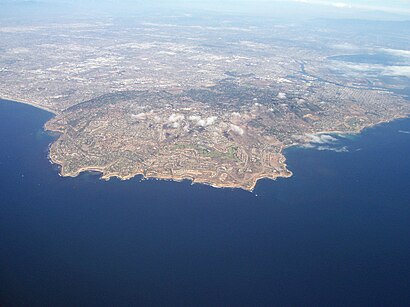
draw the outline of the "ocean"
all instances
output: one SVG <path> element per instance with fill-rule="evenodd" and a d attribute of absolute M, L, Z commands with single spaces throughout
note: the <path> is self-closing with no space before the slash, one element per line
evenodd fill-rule
<path fill-rule="evenodd" d="M 356 136 L 342 137 L 328 151 L 293 147 L 286 150 L 287 164 L 294 175 L 289 179 L 260 180 L 253 193 L 235 189 L 218 189 L 185 181 L 179 182 L 134 179 L 126 181 L 114 179 L 103 182 L 96 173 L 84 173 L 75 178 L 63 178 L 58 175 L 58 168 L 47 160 L 48 146 L 54 139 L 41 128 L 52 115 L 31 106 L 0 100 L 0 306 L 124 306 L 131 305 L 154 306 L 309 306 L 313 305 L 352 306 L 410 305 L 410 119 L 403 119 L 371 128 Z"/>

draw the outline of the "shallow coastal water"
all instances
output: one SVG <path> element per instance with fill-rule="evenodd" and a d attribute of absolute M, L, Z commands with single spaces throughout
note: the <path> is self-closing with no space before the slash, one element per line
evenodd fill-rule
<path fill-rule="evenodd" d="M 286 150 L 287 163 L 294 176 L 288 179 L 260 180 L 253 193 L 230 189 L 217 189 L 206 186 L 135 178 L 129 181 L 111 180 L 107 182 L 98 179 L 98 174 L 86 173 L 76 178 L 58 177 L 58 168 L 47 161 L 47 149 L 52 138 L 41 129 L 51 114 L 26 105 L 0 101 L 0 305 L 58 306 L 63 305 L 234 305 L 408 305 L 410 300 L 410 158 L 410 120 L 406 119 L 368 129 L 358 136 L 339 139 L 334 148 L 346 147 L 348 152 L 294 148 Z"/>

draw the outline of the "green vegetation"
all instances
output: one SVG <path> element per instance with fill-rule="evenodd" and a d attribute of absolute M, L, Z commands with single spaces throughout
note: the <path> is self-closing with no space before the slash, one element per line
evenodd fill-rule
<path fill-rule="evenodd" d="M 224 159 L 222 158 L 238 161 L 240 161 L 238 157 L 237 158 L 238 147 L 236 146 L 231 146 L 229 147 L 227 152 L 222 152 L 212 149 L 212 148 L 201 145 L 189 144 L 176 144 L 173 146 L 177 149 L 190 149 L 194 150 L 200 155 L 206 157 L 213 158 L 217 158 Z"/>

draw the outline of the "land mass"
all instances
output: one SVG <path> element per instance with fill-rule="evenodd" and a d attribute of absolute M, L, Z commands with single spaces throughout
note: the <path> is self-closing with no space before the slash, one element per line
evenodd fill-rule
<path fill-rule="evenodd" d="M 293 174 L 287 169 L 283 149 L 296 144 L 324 144 L 333 142 L 333 137 L 323 132 L 356 133 L 368 126 L 406 116 L 410 113 L 410 105 L 405 95 L 398 94 L 409 86 L 406 67 L 410 64 L 408 55 L 400 49 L 374 46 L 371 35 L 366 36 L 365 48 L 354 50 L 360 57 L 342 56 L 343 44 L 364 43 L 361 34 L 346 36 L 339 28 L 332 29 L 339 34 L 318 32 L 316 26 L 272 25 L 269 21 L 259 22 L 257 26 L 230 17 L 219 26 L 185 16 L 159 23 L 155 20 L 133 22 L 121 25 L 103 20 L 92 22 L 69 21 L 65 24 L 44 23 L 40 24 L 3 26 L 0 31 L 2 55 L 0 59 L 0 97 L 25 102 L 52 112 L 56 115 L 45 125 L 46 129 L 59 133 L 49 152 L 50 161 L 61 166 L 61 176 L 76 176 L 81 172 L 91 170 L 101 172 L 103 180 L 114 176 L 125 180 L 140 174 L 148 178 L 179 180 L 186 179 L 219 187 L 228 187 L 252 190 L 258 179 L 288 177 Z M 389 65 L 374 64 L 357 67 L 342 61 L 365 57 L 365 52 L 388 52 Z M 401 39 L 406 49 L 408 40 Z"/>

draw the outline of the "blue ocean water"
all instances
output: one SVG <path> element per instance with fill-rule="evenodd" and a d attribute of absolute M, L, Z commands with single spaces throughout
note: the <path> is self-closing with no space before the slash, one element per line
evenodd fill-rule
<path fill-rule="evenodd" d="M 221 306 L 312 305 L 351 306 L 410 305 L 410 118 L 366 130 L 359 136 L 339 140 L 349 151 L 344 153 L 295 148 L 286 151 L 288 166 L 295 173 L 291 179 L 261 180 L 253 193 L 243 191 L 155 180 L 100 181 L 97 174 L 83 174 L 76 178 L 62 178 L 58 176 L 58 168 L 47 161 L 47 148 L 52 139 L 41 127 L 52 115 L 27 105 L 0 101 L 0 306 L 97 306 L 114 305 Z"/>

